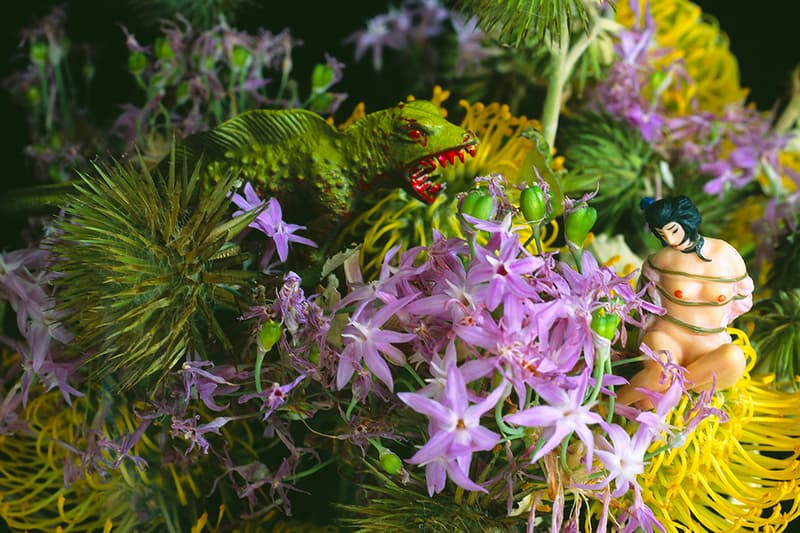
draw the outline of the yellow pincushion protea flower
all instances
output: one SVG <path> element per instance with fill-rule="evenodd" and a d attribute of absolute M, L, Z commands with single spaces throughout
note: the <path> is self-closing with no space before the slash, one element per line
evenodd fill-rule
<path fill-rule="evenodd" d="M 721 113 L 728 104 L 742 102 L 748 91 L 740 86 L 738 62 L 730 51 L 728 37 L 722 32 L 714 19 L 703 13 L 700 7 L 686 0 L 640 0 L 640 12 L 644 13 L 648 6 L 655 22 L 656 32 L 655 39 L 659 46 L 671 49 L 672 53 L 659 59 L 655 66 L 670 64 L 677 59 L 682 59 L 693 84 L 675 84 L 663 94 L 664 103 L 678 115 L 692 114 L 691 101 L 695 97 L 701 110 L 717 113 Z M 634 15 L 627 2 L 618 2 L 616 6 L 617 20 L 626 27 L 632 27 L 636 21 Z"/>
<path fill-rule="evenodd" d="M 91 410 L 85 397 L 74 400 L 71 407 L 64 406 L 58 390 L 35 396 L 23 412 L 22 418 L 28 422 L 29 430 L 0 436 L 0 517 L 12 530 L 25 531 L 105 532 L 112 531 L 175 531 L 190 499 L 199 500 L 204 496 L 190 476 L 177 470 L 172 464 L 150 471 L 139 469 L 125 460 L 115 469 L 109 465 L 113 460 L 105 449 L 101 458 L 110 466 L 102 472 L 85 467 L 69 448 L 83 450 L 88 444 L 78 428 L 86 425 L 86 416 Z M 104 434 L 132 434 L 136 428 L 131 416 L 123 409 L 104 430 Z M 131 452 L 136 455 L 160 454 L 160 447 L 145 434 Z M 67 486 L 65 482 L 64 464 L 73 466 L 80 475 Z M 150 517 L 140 516 L 133 502 L 140 502 L 139 510 L 148 509 Z M 167 504 L 176 500 L 180 507 Z"/>
<path fill-rule="evenodd" d="M 86 413 L 86 404 L 78 399 L 70 409 L 55 409 L 61 395 L 56 391 L 33 398 L 25 411 L 25 418 L 29 421 L 31 432 L 0 436 L 0 517 L 14 530 L 64 531 L 91 532 L 115 529 L 130 531 L 138 520 L 130 510 L 132 490 L 126 479 L 132 475 L 126 464 L 117 471 L 110 471 L 103 475 L 93 472 L 86 473 L 66 488 L 62 467 L 70 455 L 66 446 L 81 447 L 76 430 Z"/>
<path fill-rule="evenodd" d="M 534 146 L 533 141 L 521 135 L 528 128 L 541 129 L 541 125 L 534 119 L 529 119 L 524 115 L 516 116 L 511 113 L 509 106 L 497 103 L 469 103 L 463 99 L 458 103 L 466 112 L 459 126 L 474 132 L 481 142 L 474 157 L 466 159 L 464 163 L 440 169 L 440 181 L 447 183 L 447 194 L 441 194 L 433 204 L 427 206 L 398 189 L 381 198 L 371 208 L 352 220 L 340 235 L 340 243 L 361 242 L 360 259 L 361 269 L 367 279 L 376 276 L 385 255 L 394 246 L 401 243 L 401 250 L 417 245 L 426 246 L 430 243 L 431 227 L 450 237 L 463 237 L 457 220 L 455 194 L 473 187 L 475 177 L 501 173 L 511 185 L 522 180 L 533 181 L 528 176 L 522 176 L 521 171 Z M 556 223 L 552 221 L 543 237 L 543 247 L 550 247 L 557 234 Z M 448 98 L 450 93 L 436 86 L 431 101 L 439 105 Z M 552 160 L 556 171 L 563 163 L 563 158 L 557 157 Z M 519 236 L 524 241 L 530 233 L 523 230 Z M 442 114 L 446 117 L 446 110 L 442 109 Z M 508 194 L 514 200 L 515 194 Z"/>
<path fill-rule="evenodd" d="M 736 343 L 742 346 L 748 359 L 747 373 L 734 387 L 714 396 L 713 406 L 728 414 L 728 421 L 723 423 L 714 415 L 702 421 L 681 446 L 654 456 L 640 479 L 644 500 L 668 533 L 705 531 L 722 532 L 759 531 L 776 532 L 784 530 L 789 522 L 800 515 L 800 420 L 800 394 L 783 392 L 770 388 L 769 379 L 753 380 L 749 374 L 757 356 L 743 331 L 730 329 Z M 682 428 L 694 415 L 687 412 L 688 400 L 684 400 L 670 415 L 668 422 Z M 662 444 L 655 443 L 651 452 Z"/>

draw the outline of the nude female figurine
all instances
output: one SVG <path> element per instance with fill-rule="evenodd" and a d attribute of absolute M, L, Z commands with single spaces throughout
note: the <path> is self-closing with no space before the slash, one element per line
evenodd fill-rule
<path fill-rule="evenodd" d="M 752 307 L 753 282 L 746 272 L 744 260 L 730 244 L 722 240 L 702 237 L 699 233 L 701 218 L 695 205 L 685 196 L 656 200 L 645 207 L 645 217 L 651 230 L 665 246 L 646 260 L 642 268 L 640 283 L 651 282 L 647 293 L 653 302 L 665 308 L 667 314 L 650 316 L 642 331 L 641 341 L 659 357 L 668 351 L 673 362 L 685 367 L 687 384 L 690 389 L 699 391 L 715 387 L 720 391 L 738 382 L 744 372 L 746 363 L 742 349 L 733 343 L 725 328 L 736 318 Z M 629 384 L 620 389 L 617 400 L 624 404 L 636 403 L 640 408 L 651 408 L 650 400 L 636 388 L 664 391 L 670 383 L 662 377 L 662 366 L 649 359 L 641 371 L 632 378 Z"/>

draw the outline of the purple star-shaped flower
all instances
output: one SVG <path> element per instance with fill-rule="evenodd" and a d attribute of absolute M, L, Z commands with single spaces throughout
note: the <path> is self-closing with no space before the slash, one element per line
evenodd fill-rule
<path fill-rule="evenodd" d="M 588 372 L 584 371 L 578 379 L 575 388 L 569 389 L 544 382 L 537 388 L 537 392 L 547 404 L 528 408 L 505 417 L 505 421 L 515 424 L 530 427 L 545 427 L 542 438 L 547 439 L 536 454 L 532 457 L 531 462 L 536 461 L 559 445 L 572 433 L 576 433 L 587 448 L 586 459 L 587 469 L 591 469 L 594 447 L 594 434 L 588 426 L 592 424 L 602 424 L 604 419 L 598 414 L 591 411 L 592 404 L 582 405 L 588 382 Z"/>
<path fill-rule="evenodd" d="M 417 296 L 413 294 L 386 305 L 372 314 L 370 309 L 363 309 L 361 313 L 352 317 L 342 333 L 345 345 L 340 358 L 337 374 L 337 386 L 340 390 L 348 383 L 354 372 L 359 366 L 362 359 L 373 373 L 392 391 L 393 381 L 390 368 L 381 354 L 386 356 L 395 363 L 401 365 L 405 362 L 405 354 L 392 344 L 407 342 L 415 338 L 415 334 L 381 329 L 379 328 L 394 314 Z"/>
<path fill-rule="evenodd" d="M 294 242 L 317 248 L 317 244 L 307 238 L 293 234 L 299 230 L 307 228 L 304 226 L 287 223 L 282 220 L 282 209 L 276 198 L 270 198 L 267 202 L 266 208 L 248 226 L 257 229 L 265 234 L 273 240 L 281 262 L 285 262 L 288 256 L 288 242 Z M 250 183 L 246 183 L 244 187 L 244 197 L 236 193 L 232 195 L 232 202 L 242 209 L 233 213 L 233 217 L 237 216 L 245 212 L 259 207 L 264 203 L 259 197 Z"/>
<path fill-rule="evenodd" d="M 398 393 L 399 399 L 416 411 L 430 417 L 430 440 L 409 459 L 410 464 L 433 465 L 425 470 L 430 495 L 443 489 L 446 474 L 457 484 L 465 489 L 486 492 L 483 488 L 469 480 L 469 465 L 473 452 L 490 450 L 500 441 L 500 435 L 482 426 L 479 421 L 482 415 L 494 407 L 504 394 L 505 385 L 499 386 L 483 400 L 473 405 L 469 405 L 466 381 L 457 365 L 451 365 L 448 370 L 447 382 L 441 402 L 418 393 Z"/>

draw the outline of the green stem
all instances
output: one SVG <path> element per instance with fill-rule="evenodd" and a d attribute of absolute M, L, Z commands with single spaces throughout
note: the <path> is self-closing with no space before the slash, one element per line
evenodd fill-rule
<path fill-rule="evenodd" d="M 50 97 L 47 82 L 47 74 L 44 65 L 37 65 L 37 69 L 39 74 L 41 85 L 41 101 L 44 107 L 45 115 L 45 133 L 49 133 L 52 127 L 52 114 L 50 104 Z"/>
<path fill-rule="evenodd" d="M 527 247 L 532 240 L 535 242 L 537 248 L 536 255 L 541 255 L 543 252 L 543 248 L 540 240 L 541 236 L 541 228 L 539 223 L 534 223 L 528 222 L 532 229 L 532 235 L 527 239 L 523 245 L 523 248 L 527 248 Z"/>
<path fill-rule="evenodd" d="M 554 146 L 562 102 L 564 86 L 566 82 L 566 68 L 567 52 L 569 40 L 569 35 L 567 31 L 562 31 L 560 42 L 554 46 L 551 55 L 551 76 L 548 85 L 542 113 L 542 125 L 543 135 L 549 147 Z"/>
<path fill-rule="evenodd" d="M 554 43 L 551 58 L 552 73 L 548 85 L 542 115 L 542 123 L 543 135 L 549 146 L 554 146 L 565 85 L 568 81 L 577 62 L 587 49 L 597 38 L 600 32 L 604 27 L 611 28 L 615 25 L 602 18 L 596 18 L 589 33 L 581 37 L 573 47 L 569 49 L 569 32 L 565 29 L 561 34 L 559 43 Z"/>
<path fill-rule="evenodd" d="M 354 396 L 351 400 L 345 413 L 346 421 L 350 421 L 353 409 L 354 409 L 357 404 L 357 400 Z"/>
<path fill-rule="evenodd" d="M 321 470 L 330 464 L 334 462 L 334 458 L 332 457 L 316 465 L 315 466 L 301 472 L 284 478 L 288 481 L 293 482 L 303 478 L 311 475 Z"/>
<path fill-rule="evenodd" d="M 792 77 L 792 85 L 793 89 L 791 98 L 785 109 L 776 122 L 773 130 L 779 134 L 784 134 L 794 127 L 795 123 L 800 122 L 800 66 L 794 70 Z"/>
<path fill-rule="evenodd" d="M 257 393 L 261 393 L 262 391 L 261 372 L 264 359 L 266 352 L 264 349 L 259 348 L 257 351 L 255 366 L 255 385 Z"/>
<path fill-rule="evenodd" d="M 54 69 L 56 84 L 56 89 L 59 101 L 62 109 L 61 110 L 63 115 L 64 127 L 67 134 L 70 135 L 72 131 L 72 122 L 71 111 L 68 98 L 66 85 L 65 85 L 61 68 L 63 64 L 59 63 L 58 65 L 54 65 Z"/>
<path fill-rule="evenodd" d="M 502 419 L 502 401 L 498 401 L 495 407 L 495 419 L 498 426 L 502 433 L 507 436 L 510 436 L 510 439 L 514 439 L 522 437 L 526 431 L 522 428 L 515 429 L 505 424 L 505 423 Z"/>
<path fill-rule="evenodd" d="M 636 356 L 638 357 L 625 358 L 611 363 L 611 366 L 614 367 L 621 365 L 637 362 L 643 361 L 647 359 L 645 356 Z"/>
<path fill-rule="evenodd" d="M 560 457 L 562 469 L 566 472 L 570 472 L 571 470 L 567 462 L 567 458 L 568 444 L 573 432 L 571 432 L 562 440 Z"/>
<path fill-rule="evenodd" d="M 424 381 L 407 362 L 403 366 L 404 369 L 410 373 L 416 382 L 420 387 L 424 387 L 425 386 L 425 382 Z"/>

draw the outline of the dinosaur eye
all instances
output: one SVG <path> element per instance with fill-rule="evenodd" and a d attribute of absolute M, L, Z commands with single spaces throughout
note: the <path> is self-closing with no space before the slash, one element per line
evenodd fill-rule
<path fill-rule="evenodd" d="M 410 128 L 408 132 L 409 137 L 413 140 L 417 140 L 418 139 L 422 136 L 422 131 L 417 128 Z"/>

